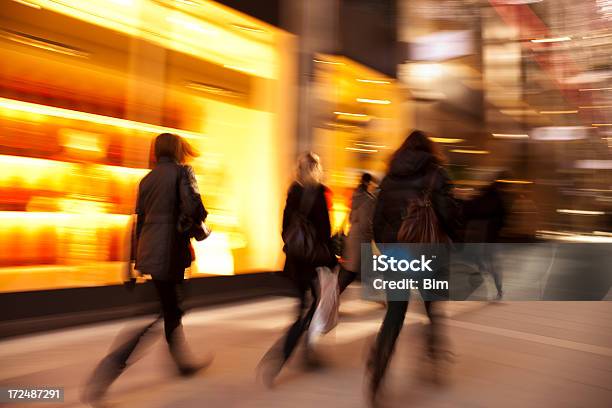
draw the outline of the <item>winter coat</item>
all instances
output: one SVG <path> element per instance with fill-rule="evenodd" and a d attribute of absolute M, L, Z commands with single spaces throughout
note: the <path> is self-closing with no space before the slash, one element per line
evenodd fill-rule
<path fill-rule="evenodd" d="M 342 255 L 343 263 L 343 267 L 349 271 L 359 273 L 360 271 L 361 249 L 361 244 L 365 243 L 369 243 L 373 240 L 372 223 L 374 209 L 376 202 L 375 196 L 369 193 L 366 188 L 360 186 L 353 194 L 349 219 L 351 227 L 345 242 L 344 250 Z"/>
<path fill-rule="evenodd" d="M 192 263 L 192 254 L 189 235 L 178 231 L 177 226 L 179 215 L 182 214 L 200 222 L 206 218 L 206 213 L 198 189 L 193 170 L 190 166 L 183 166 L 166 157 L 161 157 L 154 169 L 149 172 L 141 181 L 139 185 L 136 209 L 137 219 L 133 242 L 135 267 L 140 273 L 150 275 L 154 280 L 183 280 L 184 270 Z"/>
<path fill-rule="evenodd" d="M 454 239 L 459 216 L 457 204 L 451 194 L 451 187 L 448 175 L 442 167 L 436 164 L 434 158 L 430 153 L 419 151 L 406 151 L 393 159 L 389 171 L 381 183 L 373 220 L 373 230 L 375 241 L 379 243 L 397 243 L 397 236 L 408 205 L 411 200 L 422 196 L 423 192 L 431 182 L 433 187 L 431 196 L 432 204 L 442 228 L 450 238 Z"/>
<path fill-rule="evenodd" d="M 330 255 L 329 260 L 322 265 L 315 265 L 306 263 L 287 255 L 283 271 L 284 275 L 294 280 L 298 285 L 307 286 L 316 276 L 316 267 L 323 266 L 334 267 L 337 261 L 333 253 L 333 249 L 331 237 L 331 228 L 327 201 L 326 196 L 327 188 L 321 184 L 314 188 L 310 193 L 316 195 L 308 212 L 307 217 L 314 227 L 316 231 L 316 236 L 319 241 L 329 248 Z M 283 236 L 296 213 L 300 211 L 303 196 L 305 189 L 301 184 L 294 182 L 290 187 L 287 196 L 285 208 L 283 214 Z"/>

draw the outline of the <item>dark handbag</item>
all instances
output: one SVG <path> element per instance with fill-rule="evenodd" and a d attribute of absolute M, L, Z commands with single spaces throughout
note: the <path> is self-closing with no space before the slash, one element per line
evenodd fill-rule
<path fill-rule="evenodd" d="M 397 236 L 397 241 L 407 243 L 449 243 L 450 239 L 442 228 L 432 203 L 432 197 L 435 180 L 435 171 L 433 171 L 426 188 L 420 197 L 410 200 L 406 208 L 406 212 L 402 220 Z"/>
<path fill-rule="evenodd" d="M 326 245 L 318 239 L 314 225 L 308 218 L 309 213 L 316 197 L 316 191 L 309 191 L 306 187 L 303 192 L 299 210 L 294 213 L 288 226 L 283 233 L 282 237 L 285 244 L 285 251 L 287 256 L 302 262 L 314 265 L 323 265 L 329 262 L 331 255 Z"/>
<path fill-rule="evenodd" d="M 195 219 L 188 215 L 181 212 L 179 207 L 178 212 L 179 210 L 177 225 L 177 229 L 179 233 L 187 235 L 188 238 L 193 238 L 197 241 L 201 241 L 209 237 L 211 233 L 210 228 L 204 223 L 207 213 L 203 205 L 199 194 L 194 194 L 190 199 L 197 203 L 199 219 Z M 189 177 L 184 166 L 180 166 L 177 182 L 177 203 L 180 202 L 180 187 L 181 179 L 184 177 L 189 179 Z M 188 181 L 192 184 L 192 179 Z"/>

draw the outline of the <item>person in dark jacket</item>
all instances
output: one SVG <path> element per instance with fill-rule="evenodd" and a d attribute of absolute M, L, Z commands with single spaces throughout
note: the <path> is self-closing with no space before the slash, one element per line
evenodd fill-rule
<path fill-rule="evenodd" d="M 378 186 L 376 181 L 370 173 L 364 173 L 361 178 L 359 186 L 355 190 L 352 196 L 351 207 L 351 211 L 349 216 L 350 228 L 346 241 L 342 256 L 341 268 L 338 279 L 340 292 L 343 292 L 350 283 L 354 281 L 357 276 L 360 272 L 361 258 L 361 244 L 371 242 L 373 238 L 372 221 L 376 199 L 374 193 Z"/>
<path fill-rule="evenodd" d="M 466 237 L 465 241 L 472 243 L 482 243 L 486 244 L 472 248 L 477 252 L 476 257 L 476 265 L 481 273 L 487 272 L 492 276 L 497 290 L 496 300 L 501 300 L 503 296 L 502 279 L 501 269 L 496 264 L 495 259 L 496 245 L 492 245 L 499 242 L 502 229 L 506 222 L 507 211 L 506 206 L 502 192 L 502 183 L 495 180 L 484 188 L 479 195 L 464 203 L 463 208 L 463 215 L 467 226 L 471 226 Z"/>
<path fill-rule="evenodd" d="M 183 314 L 180 304 L 180 287 L 183 281 L 185 269 L 190 266 L 192 259 L 189 234 L 180 232 L 178 226 L 179 218 L 183 217 L 196 224 L 201 224 L 205 219 L 207 214 L 202 202 L 192 167 L 183 164 L 189 154 L 193 154 L 193 149 L 178 135 L 165 133 L 158 136 L 154 141 L 155 167 L 140 181 L 136 209 L 136 223 L 133 233 L 131 249 L 131 259 L 135 264 L 134 269 L 143 275 L 150 275 L 160 303 L 161 312 L 159 317 L 144 327 L 131 333 L 127 339 L 122 339 L 118 344 L 98 365 L 86 387 L 84 399 L 92 404 L 101 399 L 110 385 L 125 369 L 128 359 L 146 333 L 163 317 L 165 336 L 172 357 L 181 375 L 190 377 L 210 362 L 196 364 L 189 358 L 183 334 L 181 322 Z M 133 287 L 134 279 L 129 262 L 125 280 Z"/>
<path fill-rule="evenodd" d="M 285 208 L 283 214 L 282 235 L 284 240 L 294 217 L 305 216 L 314 228 L 316 232 L 316 239 L 321 245 L 327 255 L 324 260 L 313 263 L 287 253 L 287 243 L 283 249 L 287 254 L 283 270 L 283 274 L 293 282 L 299 295 L 299 302 L 296 319 L 285 335 L 265 354 L 260 363 L 259 368 L 262 379 L 267 386 L 272 386 L 274 380 L 295 349 L 301 337 L 308 329 L 318 303 L 318 282 L 316 268 L 322 266 L 333 268 L 337 263 L 333 250 L 327 195 L 330 191 L 321 183 L 322 169 L 318 155 L 310 152 L 301 155 L 298 160 L 296 181 L 292 183 L 288 191 Z M 306 341 L 305 350 L 305 364 L 310 367 L 318 365 Z M 309 305 L 307 299 L 309 292 L 311 300 Z"/>
<path fill-rule="evenodd" d="M 374 238 L 376 243 L 397 243 L 399 231 L 408 206 L 412 200 L 419 198 L 427 188 L 431 188 L 431 201 L 440 225 L 448 237 L 454 237 L 455 222 L 457 222 L 456 205 L 451 193 L 449 177 L 443 167 L 444 159 L 433 142 L 422 132 L 417 130 L 412 132 L 391 158 L 388 173 L 382 181 L 373 219 Z M 396 340 L 402 328 L 409 301 L 387 301 L 387 311 L 382 325 L 370 354 L 367 370 L 369 385 L 369 397 L 375 402 L 378 390 L 393 352 Z M 436 307 L 437 302 L 425 301 L 425 308 L 430 321 L 427 338 L 428 356 L 433 360 L 439 357 L 441 352 Z"/>

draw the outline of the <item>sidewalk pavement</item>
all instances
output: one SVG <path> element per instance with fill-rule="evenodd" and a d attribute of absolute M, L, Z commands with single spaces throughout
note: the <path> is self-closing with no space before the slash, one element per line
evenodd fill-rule
<path fill-rule="evenodd" d="M 411 305 L 389 372 L 384 395 L 388 406 L 453 407 L 612 407 L 612 302 L 447 302 L 445 330 L 455 362 L 447 366 L 445 386 L 435 386 L 423 380 L 427 369 L 422 357 L 422 333 L 425 322 L 420 304 Z M 365 355 L 381 323 L 385 310 L 379 305 L 350 296 L 342 303 L 339 327 L 320 340 L 317 349 L 326 365 L 323 370 L 303 372 L 297 357 L 279 376 L 276 387 L 269 391 L 256 381 L 255 368 L 260 358 L 291 322 L 296 301 L 285 298 L 269 298 L 191 311 L 184 320 L 186 335 L 195 355 L 215 352 L 215 361 L 207 371 L 187 380 L 175 376 L 160 330 L 158 341 L 118 379 L 109 392 L 109 398 L 119 407 L 141 408 L 176 407 L 268 408 L 273 407 L 365 407 L 363 381 Z M 119 330 L 142 319 L 131 319 L 0 341 L 0 386 L 60 386 L 65 388 L 65 403 L 47 406 L 80 407 L 79 394 L 83 383 L 97 362 L 104 356 Z M 42 405 L 23 403 L 19 407 Z"/>

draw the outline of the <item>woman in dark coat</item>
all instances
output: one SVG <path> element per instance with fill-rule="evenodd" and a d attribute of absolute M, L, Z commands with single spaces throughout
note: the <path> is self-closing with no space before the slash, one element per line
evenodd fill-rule
<path fill-rule="evenodd" d="M 264 355 L 259 368 L 266 385 L 271 386 L 274 380 L 295 349 L 301 337 L 308 329 L 318 303 L 317 287 L 318 283 L 316 268 L 322 266 L 333 268 L 337 262 L 333 252 L 327 195 L 329 191 L 320 181 L 322 176 L 322 170 L 319 157 L 313 153 L 305 153 L 298 160 L 298 164 L 296 181 L 290 186 L 283 215 L 283 229 L 282 234 L 285 245 L 283 250 L 287 253 L 283 272 L 294 284 L 298 292 L 299 298 L 296 320 L 283 337 Z M 313 263 L 288 253 L 286 238 L 288 230 L 294 218 L 301 215 L 305 216 L 314 228 L 316 232 L 316 239 L 325 253 L 324 260 Z M 305 362 L 308 366 L 316 364 L 311 351 L 306 343 Z M 309 305 L 307 299 L 309 292 L 311 300 Z"/>
<path fill-rule="evenodd" d="M 493 278 L 497 292 L 496 300 L 501 300 L 503 296 L 502 283 L 503 285 L 501 270 L 495 263 L 497 245 L 492 245 L 500 241 L 501 232 L 506 222 L 507 212 L 507 205 L 502 194 L 501 182 L 495 181 L 485 187 L 479 195 L 463 204 L 463 215 L 466 226 L 466 235 L 463 241 L 486 244 L 479 246 L 474 246 L 476 265 L 481 273 L 488 272 Z"/>
<path fill-rule="evenodd" d="M 185 232 L 200 225 L 205 220 L 207 213 L 203 206 L 192 167 L 182 164 L 188 155 L 193 152 L 189 145 L 177 135 L 165 133 L 157 137 L 154 144 L 155 166 L 142 180 L 139 185 L 136 209 L 137 220 L 133 233 L 131 250 L 134 269 L 143 275 L 150 275 L 160 303 L 160 317 L 144 327 L 130 334 L 128 338 L 118 342 L 119 346 L 103 359 L 94 372 L 86 388 L 84 398 L 88 401 L 93 402 L 100 399 L 111 384 L 125 369 L 128 359 L 144 335 L 162 317 L 164 321 L 165 336 L 171 354 L 181 375 L 192 375 L 206 364 L 197 365 L 188 360 L 181 322 L 183 312 L 180 306 L 180 287 L 184 277 L 185 268 L 189 267 L 192 261 L 189 232 Z M 129 270 L 127 278 L 133 287 L 134 279 Z"/>
<path fill-rule="evenodd" d="M 352 196 L 351 205 L 351 211 L 349 216 L 350 228 L 346 241 L 342 256 L 341 269 L 339 275 L 339 289 L 342 293 L 349 284 L 353 282 L 361 270 L 361 245 L 365 243 L 371 243 L 373 238 L 372 225 L 372 221 L 376 199 L 374 192 L 377 187 L 376 181 L 370 173 L 364 173 L 361 178 L 359 186 L 355 190 Z"/>
<path fill-rule="evenodd" d="M 422 196 L 424 190 L 431 187 L 431 201 L 441 227 L 448 237 L 454 237 L 454 227 L 457 220 L 457 207 L 451 193 L 451 187 L 448 175 L 442 166 L 444 161 L 435 144 L 422 131 L 413 131 L 391 158 L 388 173 L 381 183 L 373 220 L 373 230 L 376 243 L 397 243 L 399 231 L 409 203 Z M 403 325 L 409 301 L 388 301 L 386 314 L 368 362 L 369 387 L 370 397 L 374 400 L 394 349 L 395 343 Z M 440 350 L 437 315 L 435 311 L 435 302 L 425 301 L 425 308 L 430 321 L 427 338 L 428 354 L 433 360 L 439 356 Z"/>

